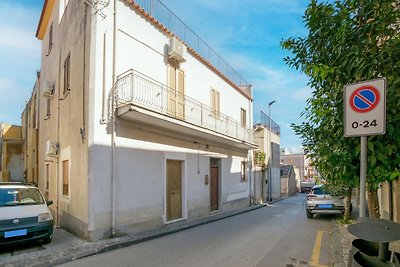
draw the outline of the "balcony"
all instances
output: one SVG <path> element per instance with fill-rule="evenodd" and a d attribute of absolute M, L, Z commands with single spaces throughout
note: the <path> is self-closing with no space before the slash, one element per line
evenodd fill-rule
<path fill-rule="evenodd" d="M 244 127 L 237 121 L 221 113 L 217 113 L 212 108 L 189 97 L 172 90 L 165 85 L 149 77 L 134 70 L 131 70 L 119 76 L 114 87 L 115 97 L 115 111 L 118 118 L 152 127 L 160 130 L 165 133 L 173 133 L 179 136 L 179 140 L 186 140 L 194 142 L 204 142 L 208 144 L 224 145 L 225 146 L 242 150 L 248 150 L 256 147 L 252 142 L 252 130 Z"/>

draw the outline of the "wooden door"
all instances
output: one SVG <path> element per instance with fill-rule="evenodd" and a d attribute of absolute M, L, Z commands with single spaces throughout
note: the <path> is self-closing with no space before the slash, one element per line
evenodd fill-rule
<path fill-rule="evenodd" d="M 167 113 L 174 116 L 176 115 L 176 70 L 174 67 L 168 66 L 168 98 Z"/>
<path fill-rule="evenodd" d="M 210 166 L 210 187 L 211 207 L 211 211 L 218 210 L 219 194 L 219 184 L 218 173 L 219 171 L 218 166 Z"/>
<path fill-rule="evenodd" d="M 168 81 L 169 81 L 168 86 L 168 105 L 167 110 L 168 114 L 172 115 L 177 118 L 184 119 L 185 107 L 185 103 L 184 72 L 169 65 L 168 70 L 168 76 L 169 74 Z"/>
<path fill-rule="evenodd" d="M 166 213 L 167 217 L 167 221 L 175 220 L 182 218 L 182 161 L 172 160 L 167 160 L 167 184 L 166 193 L 167 197 L 166 206 L 167 211 Z"/>
<path fill-rule="evenodd" d="M 177 77 L 177 88 L 176 93 L 177 91 L 176 108 L 176 116 L 181 119 L 184 119 L 185 105 L 184 96 L 185 92 L 184 87 L 184 73 L 183 71 L 178 69 L 177 71 L 176 69 L 177 74 L 176 79 Z"/>

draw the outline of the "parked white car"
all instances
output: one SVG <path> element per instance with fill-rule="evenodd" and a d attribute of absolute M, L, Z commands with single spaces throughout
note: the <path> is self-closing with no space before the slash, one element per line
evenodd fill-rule
<path fill-rule="evenodd" d="M 52 201 L 46 201 L 37 187 L 29 184 L 15 183 L 0 183 L 0 246 L 12 245 L 29 241 L 41 240 L 45 243 L 50 243 L 52 239 L 53 227 L 53 218 L 49 209 L 48 206 L 52 204 Z"/>
<path fill-rule="evenodd" d="M 312 188 L 310 192 L 307 196 L 306 207 L 306 212 L 307 218 L 313 218 L 313 214 L 344 214 L 345 208 L 344 197 L 340 196 L 333 196 L 329 194 L 326 190 L 324 185 L 317 185 Z"/>

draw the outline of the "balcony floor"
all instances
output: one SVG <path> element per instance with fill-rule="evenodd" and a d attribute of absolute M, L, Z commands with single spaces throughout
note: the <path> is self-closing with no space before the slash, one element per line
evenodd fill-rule
<path fill-rule="evenodd" d="M 129 102 L 117 108 L 117 117 L 126 121 L 146 125 L 164 132 L 169 132 L 178 135 L 180 140 L 184 140 L 192 142 L 206 143 L 212 145 L 221 146 L 242 152 L 257 148 L 257 145 L 241 140 L 229 136 L 185 121 L 180 119 L 138 106 Z"/>

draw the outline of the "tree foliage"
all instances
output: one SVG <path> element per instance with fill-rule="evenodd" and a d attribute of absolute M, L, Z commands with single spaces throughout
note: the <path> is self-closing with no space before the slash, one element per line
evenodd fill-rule
<path fill-rule="evenodd" d="M 309 84 L 313 89 L 312 96 L 308 99 L 306 108 L 302 115 L 306 121 L 299 125 L 292 125 L 293 129 L 302 139 L 303 145 L 319 172 L 327 179 L 328 183 L 336 185 L 346 191 L 358 184 L 359 168 L 360 138 L 344 138 L 343 117 L 344 113 L 343 90 L 346 84 L 382 77 L 386 77 L 387 81 L 386 106 L 386 135 L 368 137 L 368 161 L 367 178 L 369 190 L 376 190 L 381 182 L 400 178 L 400 0 L 352 0 L 321 3 L 316 0 L 312 0 L 305 12 L 304 21 L 309 32 L 307 37 L 290 38 L 281 42 L 282 47 L 292 52 L 293 56 L 284 59 L 288 65 L 305 73 L 309 78 Z"/>

